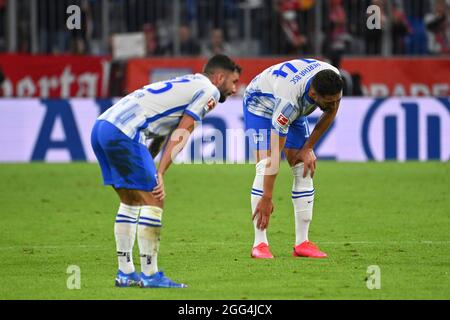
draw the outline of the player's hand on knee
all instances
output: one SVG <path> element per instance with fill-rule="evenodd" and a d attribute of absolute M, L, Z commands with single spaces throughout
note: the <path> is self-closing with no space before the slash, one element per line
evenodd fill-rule
<path fill-rule="evenodd" d="M 315 170 L 316 170 L 316 157 L 314 152 L 313 149 L 309 148 L 301 148 L 298 154 L 298 160 L 304 163 L 303 179 L 304 177 L 305 179 L 309 170 L 310 173 L 311 178 L 313 178 Z"/>
<path fill-rule="evenodd" d="M 263 196 L 258 203 L 255 211 L 252 217 L 253 221 L 256 217 L 257 219 L 257 225 L 258 229 L 263 230 L 267 228 L 269 224 L 270 215 L 271 215 L 274 209 L 273 203 L 271 198 L 265 197 Z"/>
<path fill-rule="evenodd" d="M 165 197 L 164 183 L 163 176 L 161 173 L 158 173 L 158 185 L 153 189 L 152 194 L 157 200 L 162 201 Z"/>

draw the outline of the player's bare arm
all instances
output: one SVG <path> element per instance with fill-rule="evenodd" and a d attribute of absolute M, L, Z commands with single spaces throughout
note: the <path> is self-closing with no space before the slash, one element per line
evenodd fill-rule
<path fill-rule="evenodd" d="M 271 149 L 266 166 L 264 178 L 263 195 L 260 200 L 254 213 L 252 219 L 257 218 L 257 225 L 259 229 L 263 230 L 268 227 L 270 216 L 274 208 L 272 200 L 273 191 L 276 178 L 279 171 L 280 159 L 281 151 L 284 147 L 286 141 L 286 137 L 278 135 L 274 130 L 272 130 L 270 140 L 271 138 L 270 149 Z"/>
<path fill-rule="evenodd" d="M 324 98 L 320 97 L 315 97 L 318 105 L 323 112 L 319 120 L 311 134 L 309 138 L 305 143 L 303 147 L 298 151 L 296 162 L 304 162 L 304 168 L 303 177 L 306 177 L 308 170 L 310 171 L 311 178 L 314 177 L 314 173 L 316 168 L 316 157 L 313 150 L 314 146 L 328 129 L 330 127 L 336 116 L 341 98 L 341 94 L 333 96 L 328 96 Z"/>
<path fill-rule="evenodd" d="M 157 156 L 166 142 L 170 134 L 166 136 L 163 136 L 155 137 L 152 141 L 148 148 L 149 151 L 153 159 Z"/>
<path fill-rule="evenodd" d="M 158 183 L 157 187 L 153 190 L 152 194 L 156 199 L 160 200 L 164 199 L 165 195 L 164 187 L 163 176 L 173 161 L 173 160 L 184 147 L 187 142 L 190 135 L 194 129 L 195 125 L 195 121 L 192 117 L 188 115 L 184 115 L 181 120 L 178 126 L 171 135 L 160 161 L 157 173 L 158 175 Z"/>

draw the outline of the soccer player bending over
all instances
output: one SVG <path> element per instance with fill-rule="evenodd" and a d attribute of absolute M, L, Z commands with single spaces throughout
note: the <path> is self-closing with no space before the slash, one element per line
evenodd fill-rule
<path fill-rule="evenodd" d="M 313 59 L 297 59 L 274 65 L 255 77 L 246 89 L 244 97 L 244 119 L 247 132 L 251 134 L 257 160 L 256 173 L 251 192 L 251 199 L 255 236 L 251 257 L 257 258 L 272 258 L 266 233 L 270 216 L 274 208 L 272 201 L 275 180 L 279 167 L 281 150 L 283 150 L 293 173 L 292 200 L 294 208 L 296 237 L 293 255 L 306 257 L 325 258 L 327 255 L 308 239 L 309 226 L 312 218 L 314 194 L 313 178 L 316 167 L 316 157 L 313 150 L 314 146 L 333 121 L 337 113 L 342 94 L 343 82 L 338 70 L 329 64 Z M 312 113 L 318 107 L 324 112 L 311 134 L 306 116 Z"/>
<path fill-rule="evenodd" d="M 112 185 L 121 201 L 116 217 L 114 230 L 119 268 L 115 281 L 116 286 L 123 287 L 138 285 L 143 288 L 152 287 L 167 287 L 182 288 L 186 285 L 176 283 L 158 271 L 157 258 L 159 248 L 165 192 L 163 178 L 172 161 L 183 147 L 194 128 L 195 121 L 201 121 L 217 104 L 236 92 L 236 85 L 239 79 L 241 68 L 225 55 L 216 55 L 207 62 L 202 73 L 192 74 L 161 82 L 150 84 L 127 95 L 98 117 L 92 131 L 91 140 L 93 149 L 100 165 L 105 185 Z M 159 141 L 171 133 L 161 158 L 157 171 L 152 157 L 145 144 L 146 139 L 154 138 Z M 138 276 L 133 263 L 132 252 L 137 232 L 142 272 Z"/>

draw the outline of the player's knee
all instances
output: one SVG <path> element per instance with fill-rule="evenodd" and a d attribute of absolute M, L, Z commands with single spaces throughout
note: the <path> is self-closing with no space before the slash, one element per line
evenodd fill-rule
<path fill-rule="evenodd" d="M 286 149 L 285 151 L 286 159 L 291 168 L 298 164 L 300 164 L 303 162 L 300 162 L 296 156 L 296 155 L 298 151 L 293 149 Z"/>
<path fill-rule="evenodd" d="M 139 206 L 142 204 L 141 197 L 138 191 L 134 190 L 122 189 L 115 189 L 119 196 L 121 203 L 131 206 Z"/>
<path fill-rule="evenodd" d="M 300 164 L 301 162 L 300 163 L 298 159 L 295 159 L 295 157 L 291 157 L 287 156 L 286 159 L 290 167 L 294 167 L 296 164 Z"/>
<path fill-rule="evenodd" d="M 160 207 L 152 205 L 148 205 L 148 206 L 145 205 L 141 207 L 139 225 L 138 227 L 141 229 L 148 227 L 161 227 L 162 225 L 162 219 L 163 209 Z"/>
<path fill-rule="evenodd" d="M 313 180 L 308 173 L 305 178 L 304 176 L 303 178 L 304 165 L 303 163 L 299 163 L 291 167 L 293 173 L 294 179 L 294 189 L 296 189 L 296 191 L 305 191 L 312 190 L 313 188 Z"/>
<path fill-rule="evenodd" d="M 155 198 L 151 192 L 142 192 L 141 195 L 141 202 L 143 206 L 153 206 L 161 208 L 165 207 L 164 206 L 164 200 L 160 200 Z"/>
<path fill-rule="evenodd" d="M 153 198 L 154 199 L 150 200 L 146 199 L 147 200 L 142 201 L 142 206 L 153 206 L 161 208 L 165 207 L 164 206 L 164 200 L 157 200 Z"/>

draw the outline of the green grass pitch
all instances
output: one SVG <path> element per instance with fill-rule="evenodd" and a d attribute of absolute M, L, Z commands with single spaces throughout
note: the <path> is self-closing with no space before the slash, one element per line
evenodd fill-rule
<path fill-rule="evenodd" d="M 290 195 L 292 180 L 289 169 L 285 163 L 278 177 L 274 196 L 275 212 L 270 221 L 269 239 L 275 259 L 269 261 L 255 260 L 249 257 L 253 236 L 249 199 L 254 170 L 254 165 L 173 165 L 165 177 L 167 195 L 164 215 L 159 265 L 171 279 L 189 284 L 187 289 L 160 289 L 114 288 L 114 279 L 117 268 L 113 227 L 118 201 L 112 189 L 101 185 L 100 171 L 96 164 L 0 164 L 0 272 L 1 276 L 0 299 L 204 299 L 208 300 L 241 299 L 450 299 L 450 164 L 434 162 L 422 163 L 340 163 L 319 161 L 315 179 L 316 199 L 310 238 L 330 255 L 326 261 L 291 257 L 294 238 L 294 220 Z M 75 264 L 81 269 L 81 290 L 68 290 L 67 267 Z M 366 287 L 367 267 L 378 265 L 381 272 L 381 288 L 370 290 Z M 133 258 L 139 271 L 139 261 L 136 244 Z"/>

